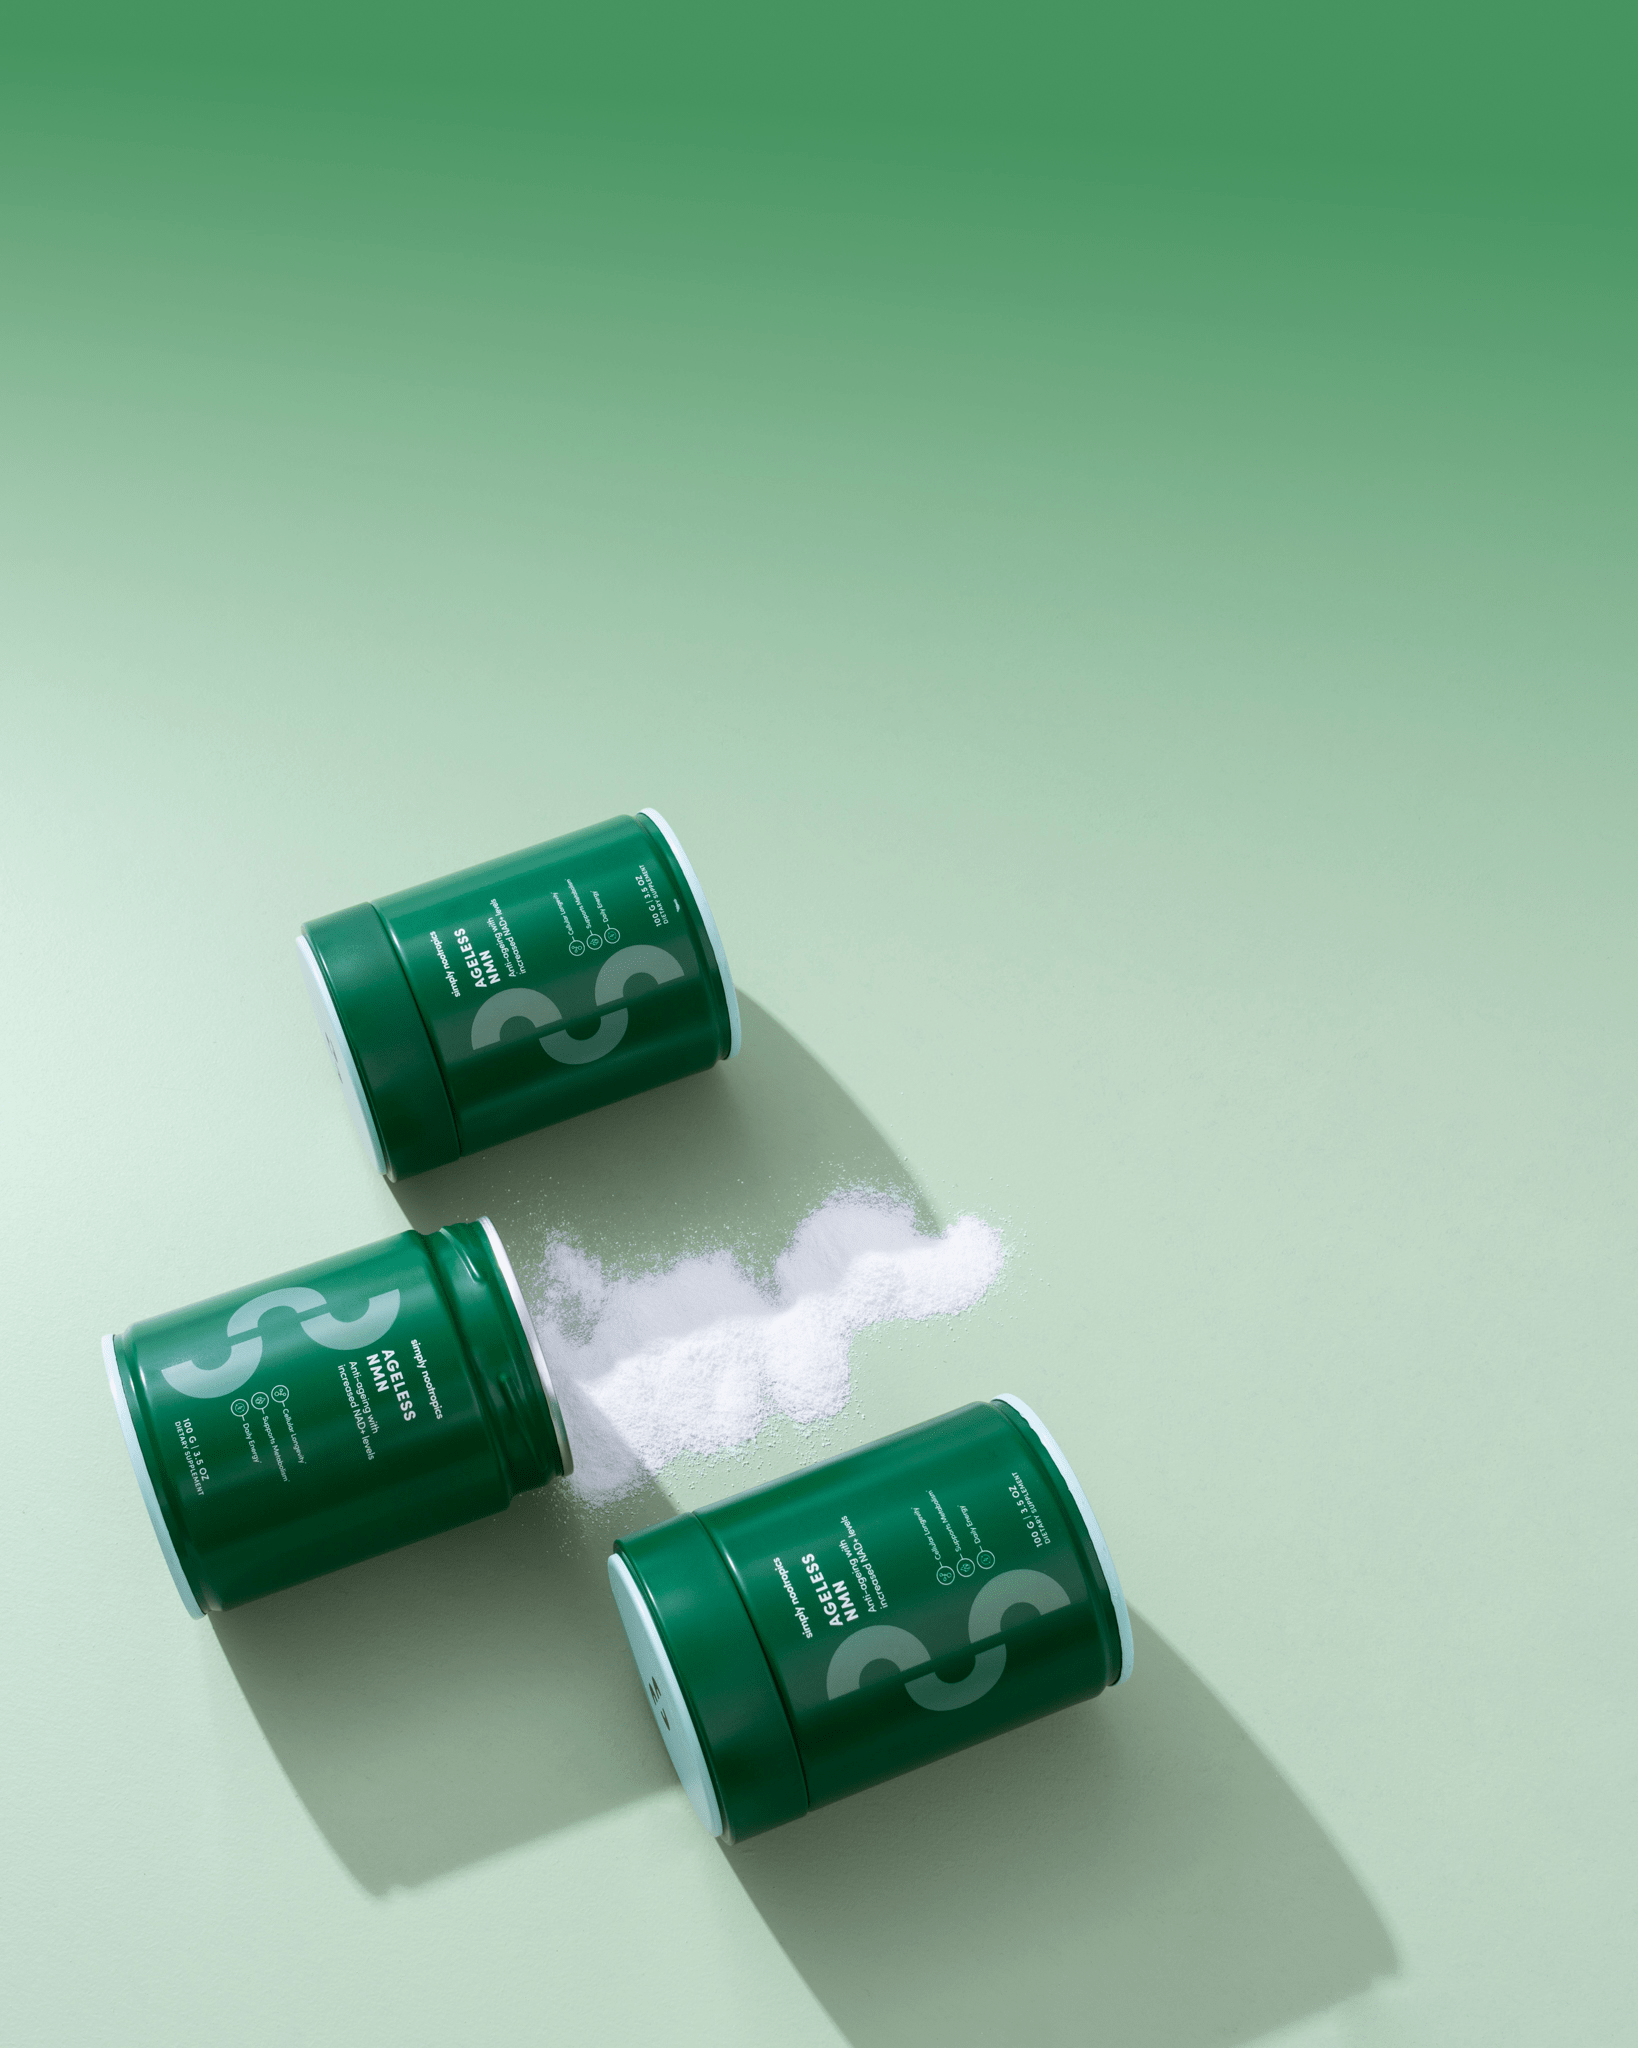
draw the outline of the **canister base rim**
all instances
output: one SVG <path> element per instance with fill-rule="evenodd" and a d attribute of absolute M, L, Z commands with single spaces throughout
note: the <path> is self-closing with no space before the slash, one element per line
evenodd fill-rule
<path fill-rule="evenodd" d="M 659 1679 L 660 1700 L 644 1685 L 652 1706 L 658 1714 L 662 1705 L 669 1710 L 660 1730 L 668 1753 L 692 1808 L 710 1836 L 722 1838 L 724 1823 L 700 1738 L 681 1686 L 647 1602 L 630 1569 L 617 1553 L 607 1561 L 611 1588 L 641 1680 Z"/>
<path fill-rule="evenodd" d="M 119 1368 L 112 1334 L 105 1334 L 102 1339 L 103 1359 L 122 1434 L 142 1498 L 177 1591 L 189 1616 L 195 1619 L 203 1619 L 203 1612 L 188 1582 L 162 1513 L 136 1433 Z"/>
<path fill-rule="evenodd" d="M 329 985 L 305 932 L 298 933 L 297 944 L 309 997 L 333 1058 L 351 1120 L 377 1172 L 388 1175 L 387 1158 L 352 1050 L 341 1022 Z"/>
<path fill-rule="evenodd" d="M 1105 1537 L 1076 1474 L 1055 1438 L 1032 1408 L 1013 1394 L 999 1394 L 992 1398 L 1023 1418 L 1069 1489 L 1084 1522 L 1116 1610 L 1122 1665 L 1113 1685 L 1125 1683 L 1133 1669 L 1135 1650 L 1132 1625 L 1126 1599 Z"/>
<path fill-rule="evenodd" d="M 525 1336 L 550 1415 L 560 1455 L 562 1476 L 567 1477 L 573 1472 L 574 1459 L 564 1420 L 547 1363 L 508 1256 L 493 1224 L 486 1215 L 476 1219 L 484 1233 Z"/>
<path fill-rule="evenodd" d="M 645 808 L 638 814 L 654 823 L 680 867 L 709 940 L 724 989 L 730 1018 L 730 1044 L 727 1057 L 732 1058 L 739 1052 L 742 1040 L 742 1027 L 737 995 L 721 937 L 709 903 L 686 853 L 671 827 L 657 810 Z"/>

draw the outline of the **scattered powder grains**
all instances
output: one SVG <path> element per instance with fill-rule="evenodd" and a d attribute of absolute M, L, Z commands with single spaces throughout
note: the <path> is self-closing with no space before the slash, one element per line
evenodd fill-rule
<path fill-rule="evenodd" d="M 831 1197 L 800 1225 L 775 1267 L 771 1289 L 760 1288 L 728 1250 L 687 1258 L 662 1271 L 607 1279 L 600 1261 L 562 1239 L 549 1245 L 530 1292 L 530 1303 L 576 1455 L 572 1486 L 590 1500 L 611 1500 L 634 1489 L 679 1455 L 719 1453 L 747 1445 L 775 1415 L 805 1425 L 837 1414 L 849 1399 L 852 1338 L 872 1323 L 958 1313 L 976 1304 L 1000 1272 L 1005 1252 L 997 1230 L 974 1216 L 961 1216 L 936 1237 L 917 1233 L 910 1207 L 864 1193 Z"/>

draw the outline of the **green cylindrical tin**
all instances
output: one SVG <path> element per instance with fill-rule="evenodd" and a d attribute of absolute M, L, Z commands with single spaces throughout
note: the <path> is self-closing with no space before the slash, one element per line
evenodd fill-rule
<path fill-rule="evenodd" d="M 609 1568 L 615 1599 L 664 1741 L 698 1815 L 712 1834 L 739 1841 L 835 1799 L 1125 1681 L 1134 1663 L 1130 1615 L 1103 1535 L 1070 1465 L 1041 1420 L 1019 1399 L 976 1404 L 617 1543 Z"/>
<path fill-rule="evenodd" d="M 191 1615 L 230 1607 L 503 1508 L 519 1493 L 572 1470 L 572 1457 L 550 1378 L 504 1249 L 487 1218 L 422 1235 L 411 1231 L 134 1326 L 102 1341 L 109 1382 L 138 1483 L 177 1590 Z"/>
<path fill-rule="evenodd" d="M 736 1053 L 741 1039 L 737 998 L 716 922 L 682 846 L 657 811 L 612 820 L 423 886 L 314 920 L 298 940 L 306 982 L 359 1133 L 377 1168 L 395 1180 L 712 1065 Z"/>

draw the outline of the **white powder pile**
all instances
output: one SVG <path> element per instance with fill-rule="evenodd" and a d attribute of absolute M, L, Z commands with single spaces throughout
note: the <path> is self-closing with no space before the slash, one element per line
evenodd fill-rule
<path fill-rule="evenodd" d="M 1001 1270 L 1005 1252 L 997 1230 L 976 1217 L 962 1215 L 937 1236 L 918 1234 L 910 1207 L 876 1195 L 834 1195 L 803 1221 L 775 1266 L 771 1288 L 760 1288 L 728 1250 L 686 1258 L 664 1271 L 608 1279 L 599 1260 L 563 1239 L 550 1243 L 529 1295 L 576 1459 L 571 1486 L 590 1501 L 608 1501 L 631 1491 L 680 1455 L 718 1453 L 746 1446 L 775 1415 L 808 1425 L 839 1413 L 849 1397 L 852 1338 L 873 1323 L 963 1312 L 980 1299 Z"/>

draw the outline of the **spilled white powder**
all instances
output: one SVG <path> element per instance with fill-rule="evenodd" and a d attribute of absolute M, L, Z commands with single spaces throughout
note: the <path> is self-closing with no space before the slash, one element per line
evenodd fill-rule
<path fill-rule="evenodd" d="M 838 1414 L 849 1398 L 851 1342 L 860 1331 L 879 1322 L 960 1313 L 978 1302 L 1002 1269 L 1004 1252 L 999 1232 L 976 1216 L 960 1216 L 938 1236 L 917 1233 L 909 1206 L 877 1195 L 834 1195 L 804 1220 L 775 1265 L 771 1286 L 761 1288 L 727 1249 L 685 1258 L 665 1270 L 610 1279 L 599 1260 L 563 1238 L 549 1243 L 529 1297 L 576 1459 L 571 1485 L 587 1500 L 608 1501 L 634 1490 L 680 1455 L 718 1453 L 746 1446 L 776 1415 L 807 1425 Z"/>

